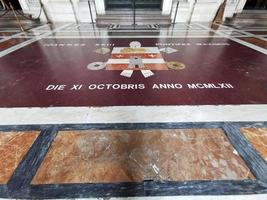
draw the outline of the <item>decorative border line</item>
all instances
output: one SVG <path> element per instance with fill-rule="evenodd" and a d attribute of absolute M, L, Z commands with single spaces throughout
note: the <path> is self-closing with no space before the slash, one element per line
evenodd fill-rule
<path fill-rule="evenodd" d="M 207 28 L 206 29 L 211 31 L 212 32 L 216 33 L 224 37 L 228 38 L 233 41 L 243 45 L 244 46 L 248 47 L 264 54 L 267 55 L 267 50 L 258 46 L 245 41 L 239 39 L 234 36 L 227 35 L 227 34 L 218 29 L 217 31 L 216 29 L 216 31 L 199 23 L 193 23 L 197 25 L 198 25 L 203 28 Z M 250 37 L 252 36 L 248 36 L 246 37 Z M 214 24 L 217 25 L 219 24 Z M 230 27 L 229 28 L 230 30 Z"/>
<path fill-rule="evenodd" d="M 44 37 L 46 37 L 54 33 L 55 32 L 60 30 L 71 25 L 73 23 L 68 23 L 70 24 L 66 24 L 59 27 L 49 32 L 44 33 L 32 38 L 32 39 L 26 41 L 18 44 L 7 49 L 0 52 L 0 58 L 13 52 L 35 42 L 42 39 Z"/>
<path fill-rule="evenodd" d="M 0 184 L 0 199 L 3 198 L 8 198 L 10 196 L 9 193 L 9 192 L 6 185 Z"/>
<path fill-rule="evenodd" d="M 97 39 L 116 38 L 131 38 L 129 39 L 138 38 L 152 38 L 150 39 L 157 38 L 218 38 L 227 39 L 227 37 L 218 35 L 213 36 L 199 35 L 145 35 L 141 36 L 135 35 L 127 35 L 123 34 L 125 35 L 100 35 L 96 36 L 92 35 L 84 35 L 74 36 L 69 35 L 63 36 L 65 35 L 49 36 L 44 37 L 41 39 Z M 20 38 L 33 38 L 30 36 L 20 36 L 22 37 L 17 37 Z M 239 38 L 245 37 L 243 36 L 233 36 Z"/>
<path fill-rule="evenodd" d="M 223 129 L 228 138 L 231 142 L 234 147 L 250 169 L 257 179 L 263 182 L 267 183 L 267 164 L 265 160 L 263 159 L 252 145 L 239 130 L 240 127 L 236 127 L 236 126 L 230 123 L 226 123 L 223 125 Z"/>
<path fill-rule="evenodd" d="M 109 30 L 105 28 L 100 28 L 87 23 L 81 23 L 80 27 L 75 26 L 66 28 L 63 32 L 75 31 L 76 32 L 88 32 L 101 31 L 105 30 L 109 32 L 115 31 L 116 32 L 118 30 Z M 206 30 L 192 23 L 190 27 L 189 24 L 185 23 L 176 23 L 173 27 L 173 25 L 167 28 L 163 27 L 160 30 L 169 31 L 189 31 L 203 31 Z M 230 25 L 224 24 L 224 27 L 220 27 L 220 30 L 226 30 L 233 29 L 237 31 L 243 31 L 249 34 L 252 34 L 247 31 L 267 31 L 266 27 L 242 27 L 244 28 L 240 29 L 237 27 Z M 17 28 L 0 28 L 0 32 L 21 32 L 21 30 Z M 42 31 L 44 32 L 48 32 L 51 30 L 38 30 L 37 28 L 36 32 Z M 129 30 L 129 32 L 133 32 L 138 31 L 138 32 L 141 30 Z M 30 29 L 27 31 L 32 31 L 30 30 L 40 27 L 38 26 Z M 154 32 L 159 32 L 159 30 L 151 30 Z M 146 30 L 147 32 L 151 32 L 151 31 Z"/>
<path fill-rule="evenodd" d="M 238 128 L 245 127 L 253 127 L 260 128 L 267 127 L 267 122 L 206 122 L 204 123 L 200 122 L 198 123 L 144 123 L 92 124 L 64 124 L 52 125 L 46 124 L 36 125 L 0 126 L 0 131 L 41 130 L 40 134 L 26 155 L 17 168 L 6 186 L 4 185 L 0 186 L 0 198 L 76 198 L 103 197 L 156 196 L 194 195 L 234 195 L 257 194 L 267 194 L 267 164 L 260 156 L 254 148 L 246 139 Z M 88 183 L 82 184 L 58 184 L 36 185 L 31 185 L 31 181 L 38 169 L 55 137 L 58 131 L 65 130 L 122 130 L 145 129 L 184 129 L 187 128 L 221 128 L 225 133 L 229 140 L 255 176 L 257 180 L 223 180 L 201 181 L 184 181 L 180 182 L 166 181 L 156 181 L 148 180 L 138 183 L 128 183 L 92 184 Z"/>
<path fill-rule="evenodd" d="M 44 24 L 44 25 L 39 26 L 35 28 L 32 28 L 26 32 L 20 32 L 16 34 L 14 34 L 5 38 L 0 40 L 0 43 L 4 42 L 11 39 L 18 38 L 16 37 L 20 36 L 24 34 L 28 34 L 26 33 L 30 31 L 35 31 L 40 29 L 44 27 L 48 27 L 49 25 L 48 24 Z"/>
<path fill-rule="evenodd" d="M 124 183 L 102 184 L 76 184 L 52 185 L 41 185 L 31 186 L 28 194 L 22 197 L 29 198 L 65 198 L 110 197 L 129 197 L 160 196 L 167 196 L 190 195 L 243 195 L 247 194 L 262 193 L 266 193 L 267 189 L 258 181 L 245 180 L 243 181 L 198 181 L 176 182 L 167 182 L 149 181 L 145 181 L 141 183 Z M 21 196 L 16 196 L 17 198 L 21 198 Z"/>
<path fill-rule="evenodd" d="M 116 32 L 136 33 L 142 32 L 149 33 L 154 33 L 171 32 L 178 32 L 176 33 L 183 32 L 207 32 L 207 30 L 205 29 L 170 29 L 172 28 L 167 29 L 161 28 L 162 29 L 154 30 L 120 30 L 114 30 L 98 29 L 86 30 L 88 29 L 82 30 L 64 30 L 64 29 L 59 32 L 62 33 L 90 33 L 101 32 L 105 31 L 107 33 L 118 33 Z M 240 35 L 244 35 L 245 34 L 239 33 Z M 229 31 L 231 30 L 226 30 Z M 47 32 L 49 32 L 48 30 Z"/>
<path fill-rule="evenodd" d="M 41 131 L 41 132 L 27 153 L 24 158 L 17 167 L 7 184 L 8 188 L 12 193 L 16 193 L 27 188 L 30 184 L 34 176 L 42 162 L 53 141 L 56 136 L 58 131 L 57 126 L 52 126 L 48 128 Z"/>
<path fill-rule="evenodd" d="M 211 36 L 205 35 L 186 35 L 186 32 L 185 35 L 177 35 L 169 37 L 171 36 L 169 35 L 154 35 L 142 36 L 130 35 L 116 36 L 98 35 L 99 36 L 91 35 L 81 35 L 77 36 L 73 35 L 64 35 L 50 36 L 44 37 L 41 39 L 93 39 L 112 38 L 226 38 L 230 37 L 239 38 L 246 38 L 249 36 L 243 35 L 237 35 L 231 36 L 229 35 L 228 37 L 224 36 L 216 35 Z M 20 37 L 16 37 L 16 39 L 23 38 L 33 38 L 37 36 L 18 36 Z M 267 35 L 261 35 L 259 36 L 266 37 L 267 37 Z M 59 33 L 61 33 L 60 31 Z"/>
<path fill-rule="evenodd" d="M 80 123 L 70 124 L 38 124 L 16 125 L 0 125 L 0 131 L 4 132 L 17 131 L 42 131 L 50 128 L 56 125 L 58 131 L 75 130 L 134 130 L 145 129 L 143 130 L 150 129 L 195 129 L 200 128 L 209 129 L 224 128 L 225 124 L 231 125 L 238 129 L 241 128 L 262 128 L 267 127 L 267 121 L 260 121 L 256 122 L 187 122 L 177 123 L 173 122 L 165 123 L 88 123 L 84 123 L 78 124 Z"/>
<path fill-rule="evenodd" d="M 120 30 L 116 30 L 98 29 L 92 29 L 86 30 L 88 29 L 80 30 L 74 30 L 76 29 L 70 30 L 66 30 L 64 29 L 59 32 L 62 33 L 89 33 L 100 32 L 104 31 L 108 33 L 119 32 L 131 32 L 135 33 L 144 32 L 152 33 L 169 32 L 189 32 L 187 31 L 194 32 L 207 32 L 207 30 L 205 29 L 170 29 L 172 28 L 167 29 L 161 28 L 162 29 L 154 30 Z M 40 33 L 45 32 L 43 33 L 52 31 L 50 30 L 43 30 L 36 31 L 36 30 L 34 31 Z M 231 30 L 226 30 L 229 31 Z M 244 34 L 239 34 L 242 35 Z M 1 34 L 1 30 L 0 32 Z"/>
<path fill-rule="evenodd" d="M 197 23 L 187 24 L 186 25 L 186 26 L 199 28 L 200 30 L 195 29 L 197 30 L 196 31 L 209 31 L 214 33 L 216 35 L 212 36 L 195 35 L 189 36 L 181 36 L 183 35 L 177 36 L 173 35 L 173 31 L 176 30 L 174 25 L 173 29 L 169 28 L 170 29 L 162 29 L 165 31 L 171 31 L 171 35 L 148 35 L 144 36 L 128 35 L 129 36 L 121 35 L 123 36 L 117 35 L 118 36 L 111 35 L 106 34 L 108 35 L 80 36 L 51 36 L 51 34 L 55 33 L 61 31 L 59 30 L 67 31 L 66 28 L 74 24 L 75 23 L 69 23 L 71 24 L 66 24 L 54 29 L 55 30 L 49 31 L 41 31 L 40 35 L 35 36 L 31 37 L 27 36 L 21 36 L 25 33 L 19 33 L 2 39 L 0 39 L 4 41 L 7 40 L 11 38 L 16 38 L 17 35 L 19 39 L 20 38 L 31 38 L 31 39 L 16 45 L 0 52 L 0 58 L 12 52 L 24 47 L 41 39 L 48 38 L 84 38 L 228 38 L 245 46 L 249 47 L 262 53 L 267 54 L 267 50 L 239 39 L 238 38 L 238 37 L 242 37 L 245 35 L 238 35 L 232 36 L 229 34 L 222 32 L 232 30 L 240 33 L 245 32 L 242 34 L 249 34 L 247 32 L 240 30 L 236 29 L 235 31 L 232 27 L 221 25 L 222 28 L 226 28 L 224 30 L 220 29 L 216 30 L 216 31 L 209 28 L 202 24 Z M 36 28 L 35 28 L 31 30 L 37 29 L 37 30 L 42 28 L 42 26 Z M 93 32 L 99 31 L 97 32 L 100 33 L 102 29 L 100 29 Z M 258 37 L 257 36 L 249 33 L 250 35 L 254 37 Z M 189 27 L 188 31 L 194 31 L 196 30 L 190 30 L 190 28 Z M 182 29 L 182 31 L 187 31 L 184 29 Z M 48 24 L 44 25 L 43 26 L 48 26 L 46 25 Z M 79 33 L 79 31 L 76 32 Z M 127 31 L 130 32 L 132 31 Z"/>
<path fill-rule="evenodd" d="M 227 29 L 231 30 L 247 35 L 248 37 L 252 37 L 265 41 L 267 41 L 267 39 L 263 38 L 258 35 L 248 32 L 247 31 L 238 29 L 232 26 L 228 26 L 223 24 L 217 23 L 215 23 L 215 24 L 225 28 L 229 28 Z"/>

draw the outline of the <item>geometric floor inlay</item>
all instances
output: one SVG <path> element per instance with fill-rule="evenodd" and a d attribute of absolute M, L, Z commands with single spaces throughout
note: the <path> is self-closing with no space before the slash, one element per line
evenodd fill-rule
<path fill-rule="evenodd" d="M 267 104 L 267 94 L 263 92 L 266 81 L 267 72 L 266 65 L 267 59 L 263 54 L 227 38 L 205 38 L 196 36 L 192 38 L 158 38 L 158 32 L 154 38 L 132 38 L 128 36 L 124 38 L 110 38 L 106 40 L 91 38 L 60 38 L 54 39 L 45 38 L 0 58 L 0 107 L 58 107 L 68 106 L 72 107 L 79 106 L 99 107 L 106 106 L 126 106 L 193 105 L 220 105 Z M 137 45 L 141 48 L 133 48 L 129 45 Z M 31 91 L 31 95 L 25 95 L 26 91 Z M 21 42 L 18 38 L 11 42 Z M 107 53 L 102 55 L 100 48 Z M 203 57 L 203 51 L 207 56 Z M 133 57 L 138 58 L 134 62 Z M 227 75 L 223 76 L 222 71 Z M 40 74 L 45 75 L 40 78 Z M 2 55 L 9 51 L 5 51 Z"/>
<path fill-rule="evenodd" d="M 61 23 L 40 25 L 23 19 L 22 25 L 27 31 L 21 32 L 15 21 L 0 17 L 0 95 L 0 198 L 13 199 L 62 199 L 91 198 L 104 199 L 129 197 L 170 199 L 176 196 L 193 196 L 188 198 L 198 199 L 200 195 L 212 198 L 237 199 L 244 198 L 267 199 L 267 119 L 265 113 L 267 98 L 266 88 L 267 78 L 266 36 L 267 32 L 266 26 L 249 23 L 245 25 L 237 23 L 233 26 L 197 22 L 193 23 L 175 23 L 169 28 L 162 27 L 158 30 L 111 30 L 86 23 Z M 145 117 L 144 111 L 151 115 Z M 66 113 L 69 117 L 61 117 Z"/>
<path fill-rule="evenodd" d="M 258 152 L 267 163 L 267 128 L 241 128 L 240 130 Z"/>
<path fill-rule="evenodd" d="M 60 131 L 54 141 L 42 163 L 33 179 L 32 184 L 83 183 L 103 183 L 126 182 L 140 182 L 144 180 L 188 181 L 191 180 L 231 180 L 254 179 L 254 177 L 244 162 L 230 143 L 221 129 L 153 129 L 149 130 L 86 130 Z"/>
<path fill-rule="evenodd" d="M 25 155 L 37 137 L 39 133 L 39 131 L 23 131 L 19 132 L 0 132 L 0 184 L 6 184 L 12 175 L 14 171 Z"/>

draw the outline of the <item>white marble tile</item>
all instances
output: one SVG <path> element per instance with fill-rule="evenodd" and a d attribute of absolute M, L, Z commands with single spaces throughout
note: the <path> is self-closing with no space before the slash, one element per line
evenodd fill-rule
<path fill-rule="evenodd" d="M 232 121 L 267 121 L 267 105 L 205 105 L 201 106 L 123 106 L 101 107 L 60 107 L 38 108 L 37 107 L 31 108 L 0 108 L 0 125 L 29 124 L 58 124 L 65 123 L 63 124 L 82 123 L 142 123 L 187 122 L 209 122 Z"/>

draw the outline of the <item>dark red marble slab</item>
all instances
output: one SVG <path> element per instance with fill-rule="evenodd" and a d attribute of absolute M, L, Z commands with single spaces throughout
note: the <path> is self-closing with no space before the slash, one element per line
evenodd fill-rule
<path fill-rule="evenodd" d="M 267 59 L 266 55 L 227 39 L 221 38 L 196 38 L 186 39 L 182 38 L 168 39 L 163 38 L 131 39 L 127 38 L 123 39 L 118 38 L 108 39 L 44 39 L 0 58 L 0 107 L 37 107 L 60 106 L 112 106 L 135 105 L 198 105 L 253 104 L 267 104 Z M 186 67 L 182 70 L 169 70 L 153 71 L 154 76 L 144 78 L 140 71 L 134 72 L 131 78 L 120 76 L 120 71 L 116 70 L 112 71 L 106 70 L 91 71 L 86 68 L 88 64 L 94 62 L 106 62 L 110 57 L 110 53 L 102 55 L 93 51 L 100 47 L 95 44 L 112 44 L 116 47 L 128 47 L 132 40 L 140 41 L 143 46 L 152 47 L 159 43 L 190 43 L 190 46 L 171 46 L 179 51 L 170 54 L 161 53 L 166 62 L 175 61 L 184 63 Z M 146 89 L 109 89 L 89 90 L 87 86 L 91 84 L 144 84 Z M 230 83 L 234 88 L 189 89 L 186 85 L 195 83 L 212 83 L 216 85 L 220 83 Z M 178 83 L 183 85 L 183 89 L 152 89 L 153 84 L 163 84 L 166 83 Z M 47 91 L 46 87 L 51 84 L 66 85 L 65 90 L 55 91 Z M 84 84 L 79 91 L 70 90 L 73 84 Z M 198 43 L 227 43 L 230 45 L 195 45 Z M 103 46 L 111 49 L 114 47 Z"/>
<path fill-rule="evenodd" d="M 257 35 L 267 35 L 267 31 L 247 31 L 247 32 Z"/>

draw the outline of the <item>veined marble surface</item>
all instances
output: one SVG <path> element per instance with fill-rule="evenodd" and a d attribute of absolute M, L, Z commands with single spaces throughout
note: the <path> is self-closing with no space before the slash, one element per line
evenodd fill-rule
<path fill-rule="evenodd" d="M 20 162 L 31 146 L 34 141 L 37 137 L 39 132 L 35 131 L 27 131 L 25 132 L 11 132 L 3 133 L 5 132 L 0 132 L 0 184 L 6 184 L 13 173 L 17 166 Z"/>
<path fill-rule="evenodd" d="M 266 162 L 267 162 L 267 128 L 241 128 L 241 131 L 249 141 L 259 153 Z"/>
<path fill-rule="evenodd" d="M 101 183 L 124 182 L 140 182 L 144 180 L 159 180 L 178 181 L 201 180 L 231 180 L 254 179 L 250 171 L 224 134 L 220 129 L 157 129 L 153 130 L 98 130 L 76 131 L 60 131 L 50 149 L 32 182 L 34 184 L 82 183 Z"/>

